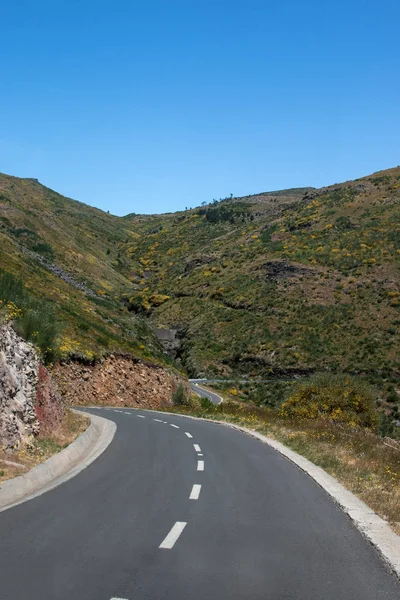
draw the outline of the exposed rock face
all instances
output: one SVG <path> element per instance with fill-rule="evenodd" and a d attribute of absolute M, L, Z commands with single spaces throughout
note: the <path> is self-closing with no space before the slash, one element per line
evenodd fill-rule
<path fill-rule="evenodd" d="M 57 390 L 52 378 L 47 369 L 41 363 L 39 366 L 39 375 L 36 395 L 35 408 L 36 414 L 40 424 L 40 434 L 45 435 L 56 429 L 62 423 L 65 413 L 64 406 L 61 400 L 61 396 Z"/>
<path fill-rule="evenodd" d="M 175 328 L 156 328 L 155 333 L 165 352 L 170 356 L 177 359 L 177 355 L 181 347 L 181 341 L 179 337 L 179 327 Z"/>
<path fill-rule="evenodd" d="M 52 370 L 52 375 L 65 402 L 72 405 L 89 405 L 128 406 L 150 408 L 156 409 L 171 404 L 172 392 L 183 379 L 164 368 L 139 361 L 127 356 L 112 356 L 92 366 L 73 362 L 55 365 Z"/>
<path fill-rule="evenodd" d="M 39 359 L 32 345 L 26 342 L 16 334 L 10 326 L 3 324 L 0 328 L 0 445 L 6 449 L 10 449 L 25 441 L 32 435 L 39 432 L 39 422 L 36 415 L 34 406 L 39 373 Z"/>
<path fill-rule="evenodd" d="M 50 374 L 42 364 L 32 344 L 26 342 L 16 334 L 9 323 L 0 327 L 0 448 L 10 450 L 29 441 L 29 437 L 40 433 L 45 435 L 60 424 L 64 416 L 64 409 L 60 395 L 55 389 Z"/>

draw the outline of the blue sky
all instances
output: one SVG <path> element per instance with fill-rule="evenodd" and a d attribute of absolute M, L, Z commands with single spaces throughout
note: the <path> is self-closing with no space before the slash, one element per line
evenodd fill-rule
<path fill-rule="evenodd" d="M 21 1 L 2 3 L 0 46 L 1 67 L 0 90 L 0 171 L 23 177 L 35 177 L 58 192 L 121 215 L 131 212 L 169 212 L 222 197 L 304 185 L 320 186 L 360 176 L 400 164 L 400 2 L 393 0 L 370 1 L 276 0 L 184 0 L 115 0 Z"/>

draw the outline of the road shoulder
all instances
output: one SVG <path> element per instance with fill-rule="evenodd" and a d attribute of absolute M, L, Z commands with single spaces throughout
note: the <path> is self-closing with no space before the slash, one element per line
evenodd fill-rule
<path fill-rule="evenodd" d="M 91 423 L 84 433 L 79 436 L 72 444 L 43 463 L 35 467 L 25 474 L 6 481 L 0 487 L 0 512 L 31 499 L 48 491 L 69 480 L 88 466 L 106 449 L 113 439 L 117 427 L 114 422 L 99 416 L 79 411 L 90 419 Z"/>

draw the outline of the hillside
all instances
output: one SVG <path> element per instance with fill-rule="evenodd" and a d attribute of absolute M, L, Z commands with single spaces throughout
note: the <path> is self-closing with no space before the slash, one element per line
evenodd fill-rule
<path fill-rule="evenodd" d="M 179 339 L 175 355 L 191 375 L 258 375 L 290 373 L 329 368 L 356 372 L 399 373 L 399 349 L 400 167 L 322 189 L 304 188 L 227 199 L 187 211 L 162 215 L 129 215 L 121 219 L 66 198 L 31 180 L 0 175 L 0 267 L 18 276 L 35 295 L 53 300 L 64 324 L 62 352 L 93 357 L 118 349 L 138 355 L 161 357 L 160 349 L 148 326 L 175 330 Z"/>
<path fill-rule="evenodd" d="M 192 375 L 260 375 L 331 368 L 353 371 L 399 371 L 399 351 L 400 167 L 349 182 L 318 190 L 302 189 L 231 199 L 182 213 L 148 217 L 132 216 L 126 219 L 138 237 L 123 248 L 124 256 L 132 262 L 131 279 L 141 290 L 131 299 L 131 308 L 137 312 L 148 314 L 152 323 L 160 327 L 175 327 L 181 340 L 180 357 Z M 155 307 L 148 301 L 155 294 L 160 295 L 160 305 Z"/>
<path fill-rule="evenodd" d="M 122 220 L 91 207 L 64 197 L 32 179 L 22 179 L 0 174 L 0 267 L 4 271 L 12 274 L 24 283 L 28 291 L 36 297 L 46 299 L 57 309 L 57 317 L 61 326 L 60 357 L 72 355 L 89 359 L 114 350 L 131 351 L 137 356 L 162 357 L 161 351 L 152 333 L 141 319 L 136 318 L 121 306 L 120 298 L 123 293 L 132 293 L 132 285 L 119 271 L 119 261 L 117 247 L 127 242 L 132 234 L 123 224 Z"/>

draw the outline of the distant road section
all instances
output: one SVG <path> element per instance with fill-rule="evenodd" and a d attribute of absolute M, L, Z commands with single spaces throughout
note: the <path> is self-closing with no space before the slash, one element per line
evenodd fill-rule
<path fill-rule="evenodd" d="M 202 379 L 198 380 L 193 379 L 188 381 L 191 388 L 199 397 L 208 398 L 212 402 L 217 405 L 221 404 L 223 402 L 223 398 L 217 394 L 208 390 L 207 390 L 200 386 L 200 383 L 207 383 L 207 380 Z"/>

